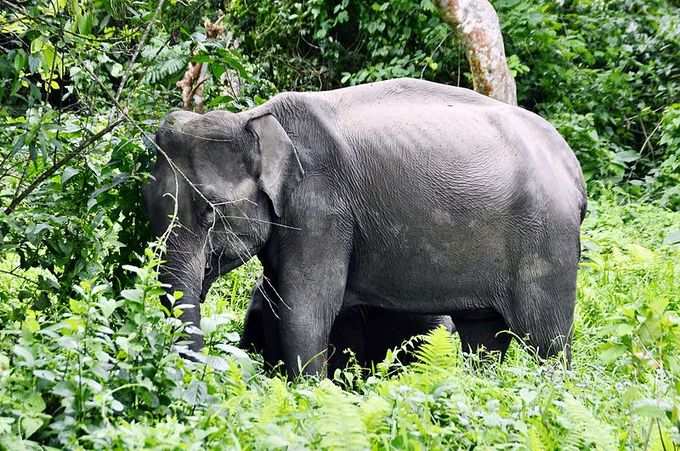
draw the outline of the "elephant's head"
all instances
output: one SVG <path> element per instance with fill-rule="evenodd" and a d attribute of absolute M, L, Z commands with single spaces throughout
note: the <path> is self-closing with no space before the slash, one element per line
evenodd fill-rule
<path fill-rule="evenodd" d="M 286 192 L 299 176 L 292 143 L 278 121 L 270 114 L 239 114 L 217 111 L 202 115 L 181 111 L 168 114 L 156 135 L 157 156 L 152 179 L 144 189 L 144 198 L 154 234 L 167 236 L 165 262 L 161 269 L 161 280 L 175 290 L 183 291 L 184 297 L 180 303 L 186 305 L 182 319 L 198 326 L 200 319 L 200 302 L 217 277 L 246 262 L 262 248 L 270 236 L 272 223 L 282 214 Z M 201 339 L 195 335 L 193 348 L 201 348 Z"/>

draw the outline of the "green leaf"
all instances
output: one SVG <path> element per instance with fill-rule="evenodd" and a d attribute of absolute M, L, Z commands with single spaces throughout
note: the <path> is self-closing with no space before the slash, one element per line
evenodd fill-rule
<path fill-rule="evenodd" d="M 35 361 L 32 351 L 30 348 L 23 346 L 17 343 L 13 348 L 13 353 L 18 357 L 22 359 L 29 367 L 34 365 Z"/>
<path fill-rule="evenodd" d="M 111 67 L 111 68 L 110 72 L 113 77 L 118 78 L 122 77 L 124 73 L 124 69 L 122 65 L 119 63 L 114 63 Z"/>
<path fill-rule="evenodd" d="M 207 335 L 212 333 L 216 331 L 218 327 L 228 324 L 233 320 L 233 316 L 226 314 L 216 315 L 214 316 L 201 318 L 200 325 L 201 330 Z"/>
<path fill-rule="evenodd" d="M 207 393 L 207 387 L 204 381 L 192 380 L 187 389 L 183 392 L 182 399 L 190 405 L 195 405 L 205 400 Z"/>
<path fill-rule="evenodd" d="M 125 408 L 125 406 L 119 401 L 115 399 L 113 399 L 111 403 L 111 409 L 116 412 L 122 412 Z"/>
<path fill-rule="evenodd" d="M 621 151 L 614 154 L 614 159 L 619 162 L 626 163 L 636 161 L 640 158 L 640 154 L 634 151 L 626 150 L 628 151 Z"/>
<path fill-rule="evenodd" d="M 227 371 L 229 367 L 228 362 L 224 358 L 217 356 L 208 356 L 206 360 L 206 365 L 207 365 L 217 371 Z"/>
<path fill-rule="evenodd" d="M 43 420 L 39 418 L 31 417 L 21 417 L 21 425 L 24 437 L 29 438 L 39 429 L 43 426 Z"/>
<path fill-rule="evenodd" d="M 135 302 L 141 302 L 143 301 L 144 293 L 141 289 L 126 289 L 121 291 L 121 296 L 125 299 Z"/>
<path fill-rule="evenodd" d="M 80 172 L 78 169 L 70 167 L 66 167 L 63 172 L 61 177 L 61 181 L 62 185 L 66 184 L 69 180 Z"/>
<path fill-rule="evenodd" d="M 611 343 L 607 343 L 601 347 L 599 355 L 601 360 L 605 363 L 612 363 L 618 359 L 627 352 L 626 347 L 622 345 Z"/>
<path fill-rule="evenodd" d="M 32 334 L 40 330 L 40 324 L 35 318 L 35 317 L 30 316 L 32 317 L 27 317 L 24 321 L 22 325 L 22 330 L 30 334 Z"/>
<path fill-rule="evenodd" d="M 680 243 L 680 229 L 669 232 L 664 239 L 663 242 L 664 245 L 679 245 Z"/>
<path fill-rule="evenodd" d="M 80 34 L 87 35 L 91 35 L 94 20 L 94 16 L 89 12 L 78 19 L 78 30 Z"/>
<path fill-rule="evenodd" d="M 226 353 L 232 355 L 236 359 L 240 361 L 250 361 L 250 358 L 246 352 L 239 348 L 233 345 L 221 343 L 215 346 Z"/>
<path fill-rule="evenodd" d="M 25 68 L 26 68 L 28 62 L 28 58 L 26 54 L 23 50 L 18 50 L 15 55 L 13 63 L 16 71 L 19 72 Z"/>
<path fill-rule="evenodd" d="M 75 299 L 70 299 L 69 302 L 69 307 L 72 313 L 79 315 L 82 314 L 86 313 L 87 309 L 87 307 L 84 303 L 79 301 Z"/>
<path fill-rule="evenodd" d="M 656 418 L 661 418 L 665 416 L 667 412 L 672 410 L 672 404 L 666 400 L 646 398 L 635 402 L 632 407 L 635 413 L 641 416 Z"/>
<path fill-rule="evenodd" d="M 40 413 L 44 411 L 46 407 L 46 405 L 40 393 L 34 392 L 24 399 L 24 407 L 29 411 L 33 413 Z"/>
<path fill-rule="evenodd" d="M 50 382 L 52 382 L 56 381 L 57 377 L 57 375 L 53 372 L 49 370 L 36 370 L 32 372 L 35 376 Z"/>
<path fill-rule="evenodd" d="M 114 300 L 103 297 L 99 300 L 98 305 L 102 312 L 105 318 L 109 318 L 113 313 L 118 306 L 118 303 Z"/>

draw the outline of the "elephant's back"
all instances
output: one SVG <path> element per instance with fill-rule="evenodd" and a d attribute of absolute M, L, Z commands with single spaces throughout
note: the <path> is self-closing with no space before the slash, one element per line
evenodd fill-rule
<path fill-rule="evenodd" d="M 332 90 L 304 94 L 322 98 L 335 105 L 340 110 L 344 110 L 365 105 L 379 106 L 385 104 L 391 104 L 395 101 L 402 103 L 418 103 L 445 102 L 451 105 L 505 105 L 503 103 L 469 89 L 437 83 L 419 79 L 405 78 L 399 78 Z"/>
<path fill-rule="evenodd" d="M 345 143 L 342 150 L 349 154 L 348 165 L 359 172 L 358 176 L 375 185 L 376 178 L 405 180 L 408 191 L 419 187 L 421 193 L 430 199 L 454 194 L 456 204 L 461 201 L 460 196 L 467 197 L 481 207 L 487 204 L 493 208 L 511 201 L 513 197 L 531 201 L 537 209 L 547 202 L 569 214 L 575 211 L 578 218 L 585 200 L 585 188 L 579 164 L 572 150 L 551 124 L 539 116 L 518 107 L 507 105 L 469 90 L 416 80 L 395 80 L 329 92 L 336 96 L 333 105 L 334 121 Z"/>

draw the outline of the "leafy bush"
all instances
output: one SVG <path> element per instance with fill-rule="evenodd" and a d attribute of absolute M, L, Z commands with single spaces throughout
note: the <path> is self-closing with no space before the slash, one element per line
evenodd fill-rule
<path fill-rule="evenodd" d="M 0 444 L 10 450 L 41 442 L 76 447 L 85 443 L 97 447 L 101 440 L 95 431 L 114 422 L 139 421 L 167 416 L 182 419 L 215 400 L 208 384 L 226 383 L 233 386 L 245 383 L 243 379 L 252 375 L 255 366 L 244 353 L 228 343 L 229 335 L 220 336 L 221 345 L 212 338 L 226 318 L 218 316 L 208 317 L 201 324 L 210 349 L 236 358 L 196 356 L 200 363 L 184 360 L 179 354 L 183 325 L 177 318 L 181 311 L 166 312 L 158 300 L 164 291 L 157 279 L 158 258 L 148 249 L 142 267 L 126 266 L 126 270 L 136 275 L 134 288 L 122 290 L 120 298 L 112 297 L 110 285 L 85 280 L 76 289 L 77 297 L 69 299 L 69 308 L 58 316 L 46 317 L 26 306 L 24 321 L 7 324 L 0 349 L 0 408 L 3 432 Z"/>
<path fill-rule="evenodd" d="M 187 39 L 176 42 L 174 27 L 194 11 L 187 7 L 175 8 L 163 22 L 157 23 L 151 19 L 171 10 L 157 11 L 153 3 L 137 5 L 140 10 L 127 9 L 133 18 L 120 18 L 108 6 L 94 5 L 86 13 L 76 1 L 66 6 L 40 1 L 29 8 L 16 7 L 0 14 L 1 31 L 8 34 L 11 50 L 0 57 L 0 69 L 7 77 L 2 80 L 0 117 L 4 125 L 0 130 L 0 197 L 4 212 L 0 212 L 0 237 L 4 251 L 18 255 L 18 268 L 39 268 L 40 308 L 60 309 L 81 281 L 102 278 L 110 281 L 115 292 L 131 282 L 130 275 L 121 269 L 135 252 L 141 252 L 150 238 L 141 198 L 141 186 L 147 179 L 153 154 L 143 143 L 144 134 L 154 132 L 161 117 L 180 102 L 176 83 L 191 60 L 209 61 L 214 78 L 205 84 L 210 106 L 238 110 L 255 105 L 260 95 L 269 96 L 274 89 L 251 74 L 251 68 L 234 49 L 228 49 L 228 40 L 206 41 L 204 30 L 181 30 Z M 222 74 L 233 70 L 242 81 L 240 94 L 225 95 Z M 150 36 L 138 53 L 134 47 L 145 35 Z M 113 28 L 110 24 L 119 20 L 125 22 L 121 29 Z M 137 55 L 137 59 L 126 62 L 126 55 Z"/>

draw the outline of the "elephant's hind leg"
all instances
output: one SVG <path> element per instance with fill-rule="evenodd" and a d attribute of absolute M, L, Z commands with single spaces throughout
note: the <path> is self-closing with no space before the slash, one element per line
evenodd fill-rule
<path fill-rule="evenodd" d="M 514 334 L 532 348 L 538 357 L 545 359 L 563 352 L 566 362 L 570 365 L 571 355 L 571 340 L 574 308 L 575 302 L 575 270 L 573 276 L 561 274 L 554 277 L 550 280 L 546 278 L 531 284 L 523 284 L 514 290 L 514 301 L 515 309 L 507 315 L 507 322 Z"/>
<path fill-rule="evenodd" d="M 480 351 L 491 353 L 500 354 L 502 360 L 507 350 L 511 340 L 511 335 L 507 332 L 508 326 L 502 316 L 494 311 L 483 312 L 485 313 L 467 314 L 459 314 L 453 315 L 454 324 L 460 336 L 463 352 L 468 353 L 476 353 Z"/>

